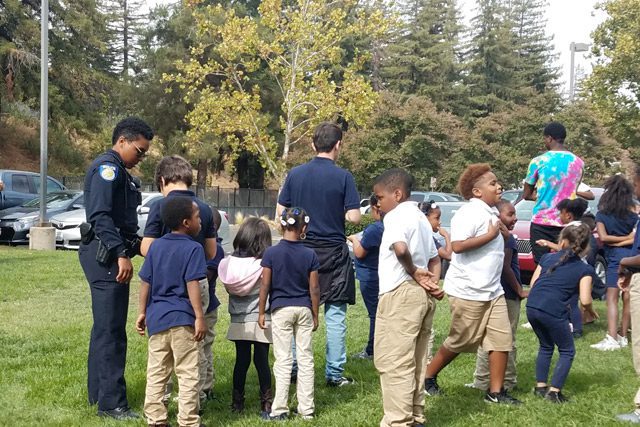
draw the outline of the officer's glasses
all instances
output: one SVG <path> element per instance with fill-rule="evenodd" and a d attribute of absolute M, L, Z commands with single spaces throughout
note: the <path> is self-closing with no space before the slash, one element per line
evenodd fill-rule
<path fill-rule="evenodd" d="M 135 148 L 137 152 L 136 151 L 136 156 L 140 159 L 144 158 L 147 154 L 147 152 L 142 149 L 136 144 L 134 142 L 130 141 L 130 142 Z"/>

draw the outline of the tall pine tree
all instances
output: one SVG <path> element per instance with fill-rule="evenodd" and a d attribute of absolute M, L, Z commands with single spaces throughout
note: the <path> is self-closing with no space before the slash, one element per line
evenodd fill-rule
<path fill-rule="evenodd" d="M 465 89 L 461 83 L 461 71 L 458 48 L 461 28 L 455 0 L 414 0 L 401 6 L 402 20 L 403 24 L 398 30 L 383 54 L 382 71 L 384 86 L 389 90 L 409 95 L 420 95 L 429 98 L 439 109 L 460 113 L 459 101 L 464 95 Z"/>

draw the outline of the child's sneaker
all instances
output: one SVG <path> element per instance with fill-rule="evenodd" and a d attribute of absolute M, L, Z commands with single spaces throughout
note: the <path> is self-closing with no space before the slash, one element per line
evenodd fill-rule
<path fill-rule="evenodd" d="M 625 337 L 618 335 L 617 336 L 617 341 L 621 348 L 624 348 L 628 346 L 628 339 Z"/>
<path fill-rule="evenodd" d="M 426 378 L 425 381 L 425 393 L 429 396 L 433 396 L 442 395 L 444 394 L 442 390 L 440 388 L 437 382 L 437 377 L 433 377 L 435 378 Z"/>
<path fill-rule="evenodd" d="M 544 398 L 549 401 L 553 403 L 564 403 L 569 402 L 569 399 L 564 396 L 560 391 L 556 392 L 557 391 L 548 391 Z"/>
<path fill-rule="evenodd" d="M 487 392 L 485 396 L 484 401 L 488 403 L 499 404 L 514 405 L 518 405 L 522 404 L 522 402 L 509 395 L 505 390 L 500 391 L 502 392 L 497 393 Z"/>
<path fill-rule="evenodd" d="M 523 324 L 522 323 L 521 328 L 531 330 L 533 329 L 530 323 L 531 322 L 527 322 Z"/>
<path fill-rule="evenodd" d="M 548 387 L 546 386 L 542 386 L 540 387 L 534 387 L 534 392 L 533 390 L 534 395 L 538 397 L 543 398 L 545 397 L 548 391 Z"/>
<path fill-rule="evenodd" d="M 590 346 L 592 348 L 597 349 L 603 351 L 609 351 L 618 350 L 622 348 L 618 341 L 614 338 L 607 334 L 603 340 L 597 343 Z"/>
<path fill-rule="evenodd" d="M 634 411 L 630 413 L 620 414 L 616 416 L 616 419 L 620 421 L 633 423 L 640 424 L 640 413 L 635 411 Z"/>
<path fill-rule="evenodd" d="M 353 355 L 354 358 L 358 359 L 367 360 L 371 360 L 373 357 L 373 355 L 367 353 L 366 350 L 362 350 L 362 351 Z"/>
<path fill-rule="evenodd" d="M 288 413 L 280 413 L 282 414 L 274 415 L 275 416 L 269 415 L 268 421 L 283 421 L 288 419 Z"/>
<path fill-rule="evenodd" d="M 340 378 L 333 380 L 335 379 L 327 379 L 327 386 L 334 387 L 341 387 L 347 385 L 353 384 L 354 383 L 354 379 L 353 378 L 345 377 L 340 377 Z"/>

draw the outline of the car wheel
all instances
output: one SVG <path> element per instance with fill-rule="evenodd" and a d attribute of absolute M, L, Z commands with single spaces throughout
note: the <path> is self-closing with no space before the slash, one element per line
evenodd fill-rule
<path fill-rule="evenodd" d="M 597 276 L 603 282 L 601 283 L 606 283 L 606 270 L 607 266 L 606 261 L 601 255 L 597 255 L 596 258 L 594 265 L 595 272 Z"/>

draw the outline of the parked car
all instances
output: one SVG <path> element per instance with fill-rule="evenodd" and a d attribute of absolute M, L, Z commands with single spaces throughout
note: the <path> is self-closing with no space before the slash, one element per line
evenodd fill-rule
<path fill-rule="evenodd" d="M 463 197 L 459 195 L 451 193 L 433 192 L 415 191 L 411 192 L 410 200 L 415 201 L 420 203 L 425 202 L 432 200 L 436 202 L 453 201 L 464 201 Z"/>
<path fill-rule="evenodd" d="M 523 189 L 518 189 L 514 190 L 508 190 L 504 191 L 501 195 L 501 198 L 510 202 L 515 205 L 516 204 L 522 200 L 523 194 L 524 193 Z"/>
<path fill-rule="evenodd" d="M 536 267 L 532 252 L 532 248 L 530 240 L 530 223 L 532 216 L 532 212 L 535 202 L 527 200 L 522 200 L 515 205 L 516 211 L 516 215 L 518 220 L 513 231 L 517 244 L 519 262 L 523 283 L 528 283 Z M 600 245 L 596 259 L 595 268 L 597 276 L 602 280 L 605 280 L 606 267 L 606 263 L 600 241 L 598 240 Z M 600 188 L 593 188 L 590 190 L 594 193 L 595 199 L 588 202 L 587 213 L 597 214 L 597 205 L 604 190 Z M 594 233 L 597 239 L 597 233 Z"/>
<path fill-rule="evenodd" d="M 74 211 L 61 213 L 52 217 L 51 222 L 52 226 L 56 229 L 56 247 L 77 250 L 80 243 L 80 224 L 86 221 L 86 213 L 85 209 L 80 209 Z M 156 192 L 146 193 L 142 192 L 142 204 L 137 208 L 138 216 L 138 222 L 139 228 L 138 233 L 141 237 L 146 221 L 151 203 L 162 197 L 162 193 Z"/>
<path fill-rule="evenodd" d="M 366 198 L 368 199 L 362 199 L 360 202 L 360 210 L 361 214 L 364 214 L 369 213 L 370 209 L 370 199 Z"/>
<path fill-rule="evenodd" d="M 24 203 L 34 199 L 38 197 L 41 182 L 39 173 L 14 170 L 0 170 L 0 179 L 4 183 L 4 188 L 0 193 L 0 210 L 22 205 Z M 47 176 L 47 193 L 57 192 L 65 190 L 65 186 L 53 178 Z"/>
<path fill-rule="evenodd" d="M 75 211 L 62 213 L 51 218 L 51 223 L 56 229 L 56 246 L 60 248 L 76 250 L 79 248 L 80 240 L 80 232 L 79 228 L 80 224 L 86 221 L 86 211 L 82 209 Z M 138 234 L 142 237 L 151 205 L 161 198 L 162 194 L 158 192 L 142 192 L 142 204 L 137 208 L 138 216 Z M 232 243 L 229 237 L 229 225 L 227 215 L 224 211 L 221 211 L 222 221 L 219 234 L 223 239 L 222 245 L 225 249 L 225 253 L 231 253 L 232 249 Z"/>
<path fill-rule="evenodd" d="M 2 211 L 0 221 L 0 242 L 9 244 L 28 243 L 29 230 L 33 226 L 37 224 L 39 220 L 40 200 L 37 198 L 19 206 L 6 209 Z M 84 210 L 84 199 L 82 191 L 60 191 L 47 194 L 46 201 L 46 214 L 45 219 L 49 220 L 55 215 L 63 212 Z"/>

